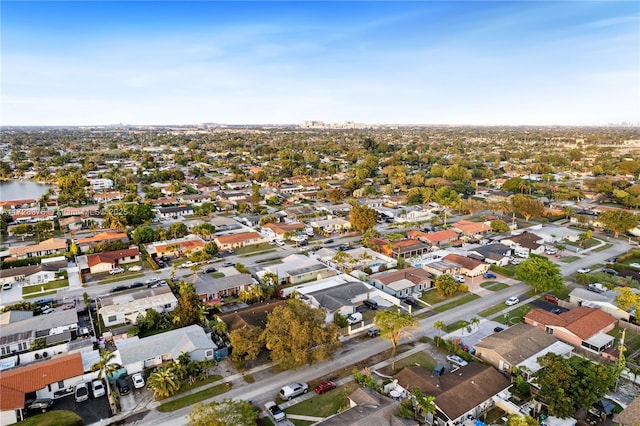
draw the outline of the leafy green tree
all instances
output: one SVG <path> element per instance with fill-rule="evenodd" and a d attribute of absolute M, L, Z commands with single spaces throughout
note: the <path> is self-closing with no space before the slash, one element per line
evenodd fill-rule
<path fill-rule="evenodd" d="M 490 222 L 491 228 L 492 228 L 492 232 L 497 234 L 504 233 L 505 233 L 509 231 L 509 226 L 505 221 L 500 219 L 497 219 Z"/>
<path fill-rule="evenodd" d="M 215 256 L 219 253 L 219 249 L 216 243 L 212 241 L 208 241 L 210 242 L 206 242 L 204 246 L 203 251 L 205 253 L 209 256 Z"/>
<path fill-rule="evenodd" d="M 183 237 L 189 233 L 187 226 L 184 223 L 180 222 L 173 222 L 169 227 L 169 233 L 172 238 L 179 238 Z"/>
<path fill-rule="evenodd" d="M 364 232 L 372 228 L 377 222 L 377 212 L 374 210 L 366 206 L 354 205 L 349 214 L 349 220 L 353 228 L 359 231 Z"/>
<path fill-rule="evenodd" d="M 247 326 L 234 330 L 228 334 L 229 336 L 233 350 L 232 353 L 232 358 L 246 361 L 256 359 L 264 345 L 262 338 L 262 331 L 260 327 L 254 326 Z"/>
<path fill-rule="evenodd" d="M 446 327 L 446 323 L 440 320 L 438 320 L 434 322 L 433 327 L 435 329 L 438 331 L 438 337 L 442 336 L 441 335 L 442 330 Z M 437 344 L 438 347 L 440 339 L 438 339 Z"/>
<path fill-rule="evenodd" d="M 334 324 L 325 322 L 326 313 L 320 309 L 314 308 L 297 299 L 291 299 L 276 308 L 267 316 L 266 326 L 262 336 L 270 353 L 271 359 L 284 369 L 296 368 L 306 364 L 310 364 L 317 360 L 324 360 L 331 359 L 335 351 L 340 345 L 338 338 L 338 327 Z"/>
<path fill-rule="evenodd" d="M 157 368 L 151 373 L 147 380 L 147 387 L 153 391 L 155 397 L 166 398 L 176 393 L 180 388 L 181 384 L 175 367 L 167 366 Z"/>
<path fill-rule="evenodd" d="M 619 308 L 627 311 L 631 308 L 635 306 L 636 312 L 640 312 L 640 294 L 634 292 L 632 288 L 628 287 L 618 287 L 614 289 L 619 294 L 615 300 Z"/>
<path fill-rule="evenodd" d="M 567 385 L 573 382 L 576 378 L 576 372 L 569 364 L 568 360 L 560 356 L 553 353 L 549 353 L 537 359 L 541 367 L 534 375 L 536 383 L 540 390 L 540 395 L 543 395 L 545 401 L 548 405 L 550 414 L 560 418 L 566 418 L 572 415 L 574 411 L 575 402 Z"/>
<path fill-rule="evenodd" d="M 419 321 L 410 314 L 396 309 L 390 309 L 388 310 L 382 310 L 377 312 L 374 318 L 374 324 L 381 329 L 381 336 L 389 340 L 392 346 L 392 350 L 391 357 L 394 358 L 396 354 L 398 345 L 402 337 L 411 335 L 412 330 L 419 328 Z M 395 359 L 392 362 L 392 369 L 394 369 Z"/>
<path fill-rule="evenodd" d="M 537 426 L 538 422 L 535 419 L 528 415 L 508 414 L 506 426 Z"/>
<path fill-rule="evenodd" d="M 151 242 L 155 241 L 155 237 L 156 237 L 154 229 L 149 226 L 140 226 L 135 229 L 132 234 L 133 241 L 138 244 L 142 244 Z"/>
<path fill-rule="evenodd" d="M 562 275 L 559 266 L 554 263 L 546 257 L 533 255 L 528 259 L 521 263 L 516 268 L 515 275 L 516 279 L 520 280 L 532 287 L 538 292 L 554 290 L 562 290 L 564 286 Z"/>
<path fill-rule="evenodd" d="M 527 222 L 534 217 L 539 217 L 543 216 L 545 211 L 543 203 L 539 200 L 533 197 L 525 195 L 519 194 L 515 194 L 511 199 L 511 204 L 513 208 L 513 211 L 519 214 L 524 217 Z"/>
<path fill-rule="evenodd" d="M 179 288 L 179 294 L 178 305 L 171 313 L 172 321 L 177 328 L 180 328 L 199 323 L 201 319 L 201 310 L 200 308 L 202 304 L 198 298 L 198 296 L 192 283 L 181 282 Z"/>
<path fill-rule="evenodd" d="M 258 424 L 258 417 L 260 410 L 254 406 L 249 401 L 226 399 L 222 401 L 206 404 L 200 403 L 196 404 L 188 415 L 189 425 L 194 426 L 253 426 Z"/>
<path fill-rule="evenodd" d="M 617 376 L 615 367 L 602 365 L 583 358 L 574 357 L 569 360 L 571 365 L 577 373 L 575 381 L 571 382 L 571 389 L 576 407 L 584 409 L 589 408 L 606 394 L 610 390 L 614 387 L 615 381 Z"/>
<path fill-rule="evenodd" d="M 455 280 L 452 275 L 448 274 L 443 274 L 438 276 L 434 282 L 434 285 L 439 295 L 446 298 L 451 297 L 458 291 L 459 285 Z"/>
<path fill-rule="evenodd" d="M 616 209 L 614 210 L 607 210 L 601 213 L 598 217 L 598 221 L 603 225 L 605 229 L 612 231 L 616 237 L 621 233 L 623 233 L 637 226 L 638 224 L 638 217 L 633 213 L 629 211 L 620 209 Z"/>

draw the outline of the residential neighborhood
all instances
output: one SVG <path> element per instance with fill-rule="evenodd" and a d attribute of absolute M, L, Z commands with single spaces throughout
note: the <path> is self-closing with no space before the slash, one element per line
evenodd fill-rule
<path fill-rule="evenodd" d="M 365 129 L 253 128 L 206 126 L 126 127 L 79 129 L 3 129 L 0 150 L 2 244 L 0 248 L 0 424 L 9 425 L 70 410 L 85 424 L 191 424 L 206 404 L 221 404 L 251 413 L 253 424 L 517 425 L 517 421 L 550 426 L 640 424 L 634 410 L 640 395 L 640 283 L 639 210 L 640 136 L 637 129 L 384 127 Z M 5 200 L 5 188 L 25 182 L 46 191 Z M 81 153 L 57 142 L 61 137 L 86 143 Z"/>

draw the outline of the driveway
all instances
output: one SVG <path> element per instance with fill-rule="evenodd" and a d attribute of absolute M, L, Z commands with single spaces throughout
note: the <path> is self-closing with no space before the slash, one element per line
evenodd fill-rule
<path fill-rule="evenodd" d="M 73 394 L 68 396 L 54 400 L 52 411 L 59 410 L 68 410 L 74 412 L 80 416 L 85 424 L 92 424 L 111 417 L 111 410 L 109 405 L 107 396 L 105 395 L 98 398 L 90 398 L 89 400 L 82 402 L 76 402 Z"/>

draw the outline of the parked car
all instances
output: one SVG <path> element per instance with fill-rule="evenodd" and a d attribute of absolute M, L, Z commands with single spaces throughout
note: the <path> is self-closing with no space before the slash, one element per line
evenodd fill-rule
<path fill-rule="evenodd" d="M 617 256 L 613 256 L 608 259 L 608 263 L 616 263 L 618 259 L 618 257 Z"/>
<path fill-rule="evenodd" d="M 546 248 L 545 250 L 546 254 L 554 255 L 558 253 L 558 250 L 555 248 Z"/>
<path fill-rule="evenodd" d="M 630 267 L 638 269 L 640 269 L 640 263 L 630 263 L 629 266 Z"/>
<path fill-rule="evenodd" d="M 551 310 L 551 313 L 556 314 L 556 315 L 561 313 L 563 311 L 559 308 L 555 308 Z"/>
<path fill-rule="evenodd" d="M 54 400 L 51 398 L 41 398 L 35 400 L 30 403 L 27 407 L 28 410 L 45 412 L 50 408 L 53 406 Z"/>
<path fill-rule="evenodd" d="M 368 299 L 367 299 L 363 301 L 363 304 L 373 310 L 377 310 L 378 308 L 378 304 L 376 301 Z"/>
<path fill-rule="evenodd" d="M 597 293 L 603 293 L 607 290 L 606 289 L 602 284 L 598 283 L 592 283 L 594 284 L 589 284 L 587 288 L 590 291 Z"/>
<path fill-rule="evenodd" d="M 124 285 L 121 285 L 113 287 L 110 291 L 112 293 L 123 291 L 129 289 L 129 287 Z"/>
<path fill-rule="evenodd" d="M 122 268 L 114 268 L 110 270 L 109 273 L 110 274 L 112 275 L 122 273 L 126 271 Z"/>
<path fill-rule="evenodd" d="M 234 267 L 235 265 L 235 263 L 233 262 L 224 262 L 223 265 L 223 267 Z"/>
<path fill-rule="evenodd" d="M 55 312 L 55 309 L 51 307 L 48 307 L 42 310 L 42 314 L 49 314 Z"/>
<path fill-rule="evenodd" d="M 93 380 L 91 383 L 91 393 L 94 399 L 105 395 L 106 393 L 104 385 L 102 381 L 103 380 L 96 379 L 98 380 Z"/>
<path fill-rule="evenodd" d="M 349 249 L 349 245 L 345 244 L 340 244 L 338 248 L 339 251 L 345 251 Z"/>
<path fill-rule="evenodd" d="M 517 304 L 518 302 L 519 304 L 519 298 L 514 296 L 515 297 L 511 297 L 506 300 L 505 303 L 508 306 L 512 306 Z"/>
<path fill-rule="evenodd" d="M 142 266 L 138 265 L 135 265 L 128 268 L 129 271 L 138 272 L 142 270 Z"/>
<path fill-rule="evenodd" d="M 89 399 L 89 392 L 87 384 L 87 383 L 82 382 L 84 383 L 79 383 L 75 386 L 74 390 L 75 400 L 77 402 L 81 402 L 85 401 Z"/>
<path fill-rule="evenodd" d="M 361 313 L 357 312 L 350 314 L 347 316 L 347 320 L 349 323 L 350 324 L 354 324 L 359 322 L 362 321 L 363 317 Z"/>
<path fill-rule="evenodd" d="M 4 290 L 8 290 L 12 288 L 12 283 L 8 282 L 4 283 L 3 284 L 2 289 Z"/>
<path fill-rule="evenodd" d="M 548 294 L 544 296 L 544 298 L 545 300 L 551 303 L 558 304 L 559 301 L 557 297 L 553 295 Z"/>
<path fill-rule="evenodd" d="M 144 387 L 145 385 L 145 381 L 143 376 L 142 373 L 136 373 L 131 376 L 133 382 L 134 388 L 139 389 Z"/>
<path fill-rule="evenodd" d="M 264 404 L 265 408 L 269 414 L 273 417 L 273 419 L 277 422 L 284 420 L 286 417 L 286 415 L 278 405 L 273 401 L 270 401 Z"/>
<path fill-rule="evenodd" d="M 403 300 L 407 305 L 414 306 L 418 306 L 419 304 L 419 302 L 414 298 L 410 296 L 408 297 L 407 297 Z"/>
<path fill-rule="evenodd" d="M 324 381 L 317 385 L 314 390 L 317 394 L 321 394 L 329 391 L 336 388 L 336 384 L 334 382 L 330 381 Z"/>
<path fill-rule="evenodd" d="M 195 265 L 195 263 L 191 261 L 186 261 L 186 262 L 180 265 L 179 268 L 189 268 Z"/>
<path fill-rule="evenodd" d="M 217 271 L 218 270 L 214 267 L 210 267 L 205 270 L 205 273 L 213 273 Z"/>
<path fill-rule="evenodd" d="M 134 282 L 128 287 L 132 289 L 135 288 L 144 287 L 145 285 L 144 283 L 140 282 Z"/>
<path fill-rule="evenodd" d="M 470 351 L 470 347 L 462 341 L 460 341 L 459 344 L 459 346 L 463 351 L 468 352 Z"/>
<path fill-rule="evenodd" d="M 592 269 L 584 267 L 586 268 L 579 268 L 577 271 L 577 273 L 581 273 L 582 274 L 591 272 L 591 270 Z"/>
<path fill-rule="evenodd" d="M 282 387 L 278 395 L 284 400 L 290 400 L 293 398 L 308 392 L 308 385 L 305 383 L 292 383 L 292 384 Z"/>
<path fill-rule="evenodd" d="M 612 275 L 617 276 L 619 272 L 614 269 L 608 268 L 603 268 L 602 271 L 603 272 Z"/>
<path fill-rule="evenodd" d="M 454 280 L 459 283 L 465 283 L 465 277 L 461 275 L 453 275 Z"/>
<path fill-rule="evenodd" d="M 367 335 L 370 337 L 376 337 L 380 335 L 381 329 L 377 327 L 372 327 L 367 330 Z"/>
<path fill-rule="evenodd" d="M 457 365 L 461 367 L 468 365 L 467 361 L 464 360 L 464 359 L 457 355 L 452 355 L 454 354 L 450 355 L 447 355 L 447 360 L 448 360 L 452 363 Z"/>
<path fill-rule="evenodd" d="M 126 395 L 130 393 L 131 389 L 128 382 L 125 377 L 121 377 L 116 380 L 116 385 L 121 395 Z"/>
<path fill-rule="evenodd" d="M 278 246 L 282 246 L 281 247 L 285 245 L 285 242 L 284 241 L 280 239 L 276 239 L 275 242 Z"/>
<path fill-rule="evenodd" d="M 491 272 L 487 272 L 483 274 L 483 277 L 487 279 L 493 279 L 497 278 L 496 274 L 495 274 Z"/>
<path fill-rule="evenodd" d="M 499 326 L 496 327 L 492 330 L 497 333 L 504 331 L 504 328 Z"/>

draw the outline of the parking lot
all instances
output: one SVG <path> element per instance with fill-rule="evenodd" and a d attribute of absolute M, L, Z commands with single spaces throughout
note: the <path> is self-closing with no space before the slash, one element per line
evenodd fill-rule
<path fill-rule="evenodd" d="M 108 399 L 106 395 L 96 398 L 90 398 L 89 400 L 82 402 L 76 402 L 73 394 L 61 398 L 55 399 L 51 411 L 60 410 L 67 410 L 72 411 L 79 415 L 85 424 L 90 424 L 98 422 L 103 419 L 111 418 L 111 410 L 109 406 Z M 27 413 L 31 415 L 39 414 L 39 412 L 35 413 Z"/>

